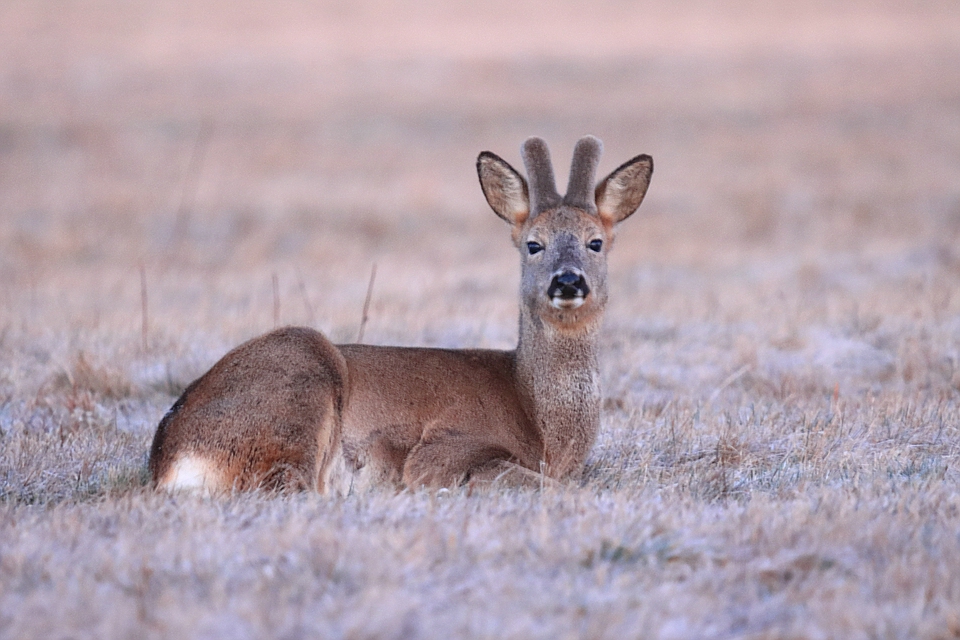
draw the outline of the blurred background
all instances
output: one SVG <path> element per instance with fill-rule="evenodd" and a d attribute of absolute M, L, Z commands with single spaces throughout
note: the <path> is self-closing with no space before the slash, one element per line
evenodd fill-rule
<path fill-rule="evenodd" d="M 452 637 L 634 637 L 641 628 L 652 637 L 956 637 L 960 567 L 956 534 L 960 411 L 960 2 L 956 0 L 601 0 L 594 2 L 511 0 L 273 0 L 1 0 L 0 5 L 0 541 L 0 637 L 415 637 L 453 628 Z M 602 426 L 579 489 L 481 496 L 391 492 L 338 500 L 259 497 L 191 502 L 146 491 L 146 457 L 156 425 L 186 385 L 239 342 L 283 324 L 308 324 L 343 342 L 357 340 L 373 267 L 377 266 L 363 339 L 375 344 L 510 348 L 516 343 L 518 260 L 507 226 L 484 203 L 473 163 L 481 150 L 491 150 L 520 168 L 519 145 L 532 134 L 548 140 L 562 185 L 575 141 L 588 132 L 604 140 L 601 176 L 640 152 L 653 155 L 656 168 L 645 203 L 621 225 L 610 258 L 610 299 L 601 336 Z"/>
<path fill-rule="evenodd" d="M 309 323 L 344 341 L 355 339 L 372 266 L 378 265 L 366 341 L 411 344 L 510 347 L 515 339 L 517 261 L 506 228 L 484 203 L 473 166 L 478 152 L 490 149 L 520 167 L 518 145 L 531 134 L 548 140 L 563 183 L 575 139 L 590 132 L 606 143 L 601 174 L 640 152 L 655 156 L 656 170 L 646 203 L 623 227 L 611 259 L 614 280 L 609 325 L 624 342 L 667 340 L 683 322 L 714 328 L 689 339 L 754 362 L 757 349 L 801 350 L 812 339 L 806 328 L 823 325 L 842 338 L 885 324 L 893 333 L 927 313 L 956 348 L 954 315 L 960 256 L 960 7 L 956 1 L 648 1 L 328 2 L 19 0 L 0 4 L 0 325 L 11 370 L 88 350 L 105 362 L 173 360 L 194 348 L 206 365 L 230 345 L 282 323 Z M 897 368 L 898 346 L 872 340 L 870 348 L 892 354 L 881 369 Z M 754 346 L 731 346 L 744 331 Z M 933 302 L 910 306 L 922 290 Z M 726 375 L 720 363 L 704 379 Z"/>

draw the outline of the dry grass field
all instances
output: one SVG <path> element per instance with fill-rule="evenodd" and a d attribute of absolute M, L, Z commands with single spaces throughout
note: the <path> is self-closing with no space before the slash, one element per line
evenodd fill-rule
<path fill-rule="evenodd" d="M 640 2 L 331 2 L 14 0 L 0 5 L 0 638 L 844 638 L 958 638 L 960 630 L 960 6 L 956 1 Z M 601 435 L 578 485 L 540 492 L 376 492 L 344 497 L 249 495 L 211 499 L 156 494 L 146 486 L 146 452 L 156 424 L 179 392 L 232 346 L 279 324 L 308 324 L 343 342 L 356 340 L 371 268 L 378 266 L 364 341 L 379 344 L 509 348 L 516 338 L 518 260 L 507 230 L 484 203 L 473 166 L 478 151 L 491 149 L 519 167 L 519 144 L 530 134 L 550 141 L 562 181 L 573 144 L 585 132 L 605 140 L 604 174 L 637 153 L 653 154 L 657 166 L 647 201 L 622 227 L 611 257 L 611 300 L 603 336 L 604 411 Z"/>

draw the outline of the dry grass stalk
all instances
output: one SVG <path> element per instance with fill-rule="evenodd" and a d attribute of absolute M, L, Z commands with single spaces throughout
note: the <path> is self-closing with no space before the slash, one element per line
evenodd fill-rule
<path fill-rule="evenodd" d="M 364 301 L 360 324 L 356 341 L 357 344 L 362 344 L 365 328 L 369 318 L 369 308 L 372 296 L 376 273 L 377 266 L 375 262 L 372 266 Z"/>

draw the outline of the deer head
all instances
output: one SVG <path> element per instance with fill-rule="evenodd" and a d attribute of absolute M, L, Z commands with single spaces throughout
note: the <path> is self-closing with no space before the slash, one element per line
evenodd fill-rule
<path fill-rule="evenodd" d="M 601 142 L 593 136 L 584 136 L 575 147 L 566 194 L 561 197 L 557 191 L 548 148 L 543 139 L 532 137 L 525 141 L 521 150 L 529 181 L 495 153 L 484 152 L 479 155 L 477 165 L 480 182 L 487 202 L 498 216 L 512 225 L 512 238 L 521 254 L 521 312 L 559 329 L 572 329 L 599 318 L 607 301 L 607 253 L 612 245 L 615 226 L 636 211 L 644 198 L 653 170 L 652 157 L 640 154 L 620 166 L 594 187 L 594 180 L 602 148 Z"/>

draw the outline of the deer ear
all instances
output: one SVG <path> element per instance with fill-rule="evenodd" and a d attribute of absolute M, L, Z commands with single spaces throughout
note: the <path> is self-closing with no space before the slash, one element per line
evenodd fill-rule
<path fill-rule="evenodd" d="M 603 221 L 611 225 L 616 224 L 633 214 L 641 204 L 649 185 L 653 170 L 653 158 L 644 154 L 635 157 L 620 166 L 598 184 L 595 190 L 595 197 L 598 214 Z"/>
<path fill-rule="evenodd" d="M 530 203 L 527 183 L 525 179 L 504 160 L 492 152 L 484 151 L 477 158 L 477 170 L 482 190 L 487 201 L 494 212 L 501 218 L 515 226 L 522 224 L 528 218 L 530 211 Z"/>

